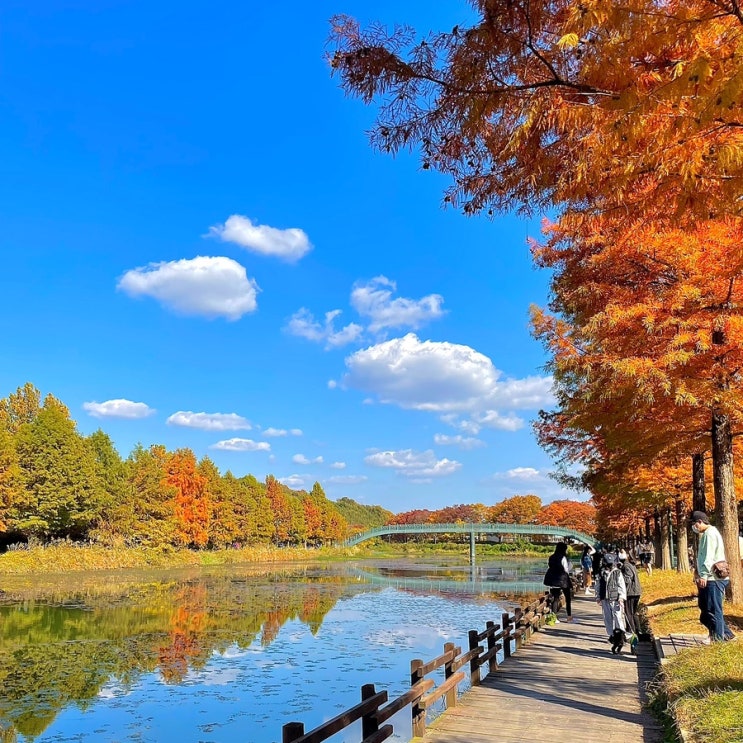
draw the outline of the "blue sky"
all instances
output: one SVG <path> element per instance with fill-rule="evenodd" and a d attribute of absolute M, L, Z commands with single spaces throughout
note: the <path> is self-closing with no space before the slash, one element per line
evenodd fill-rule
<path fill-rule="evenodd" d="M 189 448 L 239 475 L 272 473 L 296 489 L 320 480 L 330 498 L 349 497 L 397 511 L 466 502 L 493 503 L 511 494 L 533 492 L 548 502 L 562 493 L 546 476 L 551 463 L 534 441 L 529 421 L 551 400 L 543 350 L 529 335 L 528 306 L 545 303 L 548 275 L 532 269 L 525 239 L 538 234 L 540 220 L 468 218 L 441 205 L 445 178 L 420 169 L 415 155 L 385 156 L 371 150 L 365 137 L 375 111 L 343 95 L 324 58 L 330 16 L 344 12 L 361 19 L 446 29 L 469 18 L 468 4 L 347 0 L 273 3 L 132 2 L 16 2 L 5 0 L 0 35 L 0 231 L 4 269 L 0 274 L 1 395 L 28 381 L 66 401 L 84 434 L 103 427 L 125 456 L 137 442 Z"/>

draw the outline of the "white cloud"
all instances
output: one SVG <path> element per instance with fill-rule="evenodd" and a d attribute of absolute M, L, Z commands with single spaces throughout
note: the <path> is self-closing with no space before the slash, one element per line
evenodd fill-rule
<path fill-rule="evenodd" d="M 339 330 L 335 330 L 335 318 L 341 314 L 341 310 L 335 310 L 325 313 L 325 321 L 323 325 L 315 319 L 313 314 L 305 308 L 300 308 L 289 320 L 285 328 L 288 333 L 315 342 L 324 343 L 326 349 L 336 348 L 353 342 L 361 336 L 363 329 L 359 324 L 351 323 Z"/>
<path fill-rule="evenodd" d="M 327 381 L 327 385 L 328 389 L 335 389 L 339 386 L 336 380 L 331 379 Z"/>
<path fill-rule="evenodd" d="M 538 470 L 532 467 L 517 467 L 508 470 L 504 473 L 496 473 L 494 477 L 500 474 L 507 479 L 532 480 L 542 477 L 547 477 Z"/>
<path fill-rule="evenodd" d="M 341 470 L 346 468 L 346 464 L 347 463 L 338 461 L 339 462 L 334 462 L 329 466 L 333 469 L 336 469 Z"/>
<path fill-rule="evenodd" d="M 276 437 L 297 436 L 302 436 L 303 434 L 302 430 L 296 428 L 288 430 L 286 429 L 280 429 L 269 427 L 263 431 L 263 435 L 267 437 Z"/>
<path fill-rule="evenodd" d="M 236 214 L 230 216 L 224 223 L 210 227 L 208 235 L 218 238 L 223 241 L 234 243 L 262 255 L 278 257 L 289 262 L 296 262 L 312 249 L 307 234 L 299 228 L 279 229 L 265 225 L 254 224 L 250 218 Z"/>
<path fill-rule="evenodd" d="M 369 330 L 374 333 L 386 328 L 408 328 L 417 329 L 427 322 L 442 317 L 445 311 L 441 309 L 443 297 L 437 294 L 432 294 L 417 300 L 399 297 L 392 300 L 392 294 L 397 288 L 395 283 L 384 276 L 378 276 L 365 283 L 357 282 L 352 290 L 350 302 L 359 315 L 370 319 Z"/>
<path fill-rule="evenodd" d="M 477 448 L 484 447 L 486 443 L 481 440 L 473 437 L 465 437 L 461 435 L 452 436 L 443 434 L 435 434 L 434 441 L 437 445 L 445 445 L 456 446 L 464 450 L 471 450 Z"/>
<path fill-rule="evenodd" d="M 204 413 L 206 412 L 195 413 L 191 411 L 179 411 L 168 417 L 166 424 L 210 431 L 250 430 L 252 427 L 249 421 L 243 417 L 233 413 L 224 414 L 222 413 Z"/>
<path fill-rule="evenodd" d="M 250 439 L 240 438 L 233 438 L 220 441 L 210 447 L 212 449 L 227 451 L 252 452 L 253 451 L 270 451 L 271 447 L 268 442 L 257 442 Z"/>
<path fill-rule="evenodd" d="M 279 482 L 291 488 L 296 489 L 304 488 L 313 479 L 308 475 L 293 474 L 289 476 L 277 478 Z"/>
<path fill-rule="evenodd" d="M 303 465 L 313 464 L 311 463 L 318 464 L 323 463 L 323 456 L 318 456 L 313 459 L 311 459 L 302 454 L 295 454 L 292 458 L 292 462 Z"/>
<path fill-rule="evenodd" d="M 445 459 L 437 460 L 433 450 L 418 452 L 411 449 L 404 450 L 374 452 L 365 457 L 364 461 L 371 466 L 394 469 L 397 473 L 413 478 L 426 478 L 446 476 L 452 474 L 461 468 L 461 463 L 454 460 Z"/>
<path fill-rule="evenodd" d="M 139 419 L 147 417 L 157 412 L 144 403 L 130 401 L 126 399 L 113 399 L 100 403 L 93 401 L 83 403 L 83 408 L 90 416 L 98 418 L 108 418 Z"/>
<path fill-rule="evenodd" d="M 345 484 L 350 485 L 364 483 L 368 478 L 362 475 L 340 475 L 338 476 L 334 476 L 326 479 L 325 482 L 329 484 Z"/>
<path fill-rule="evenodd" d="M 345 386 L 373 392 L 382 403 L 393 404 L 405 409 L 423 410 L 441 414 L 443 420 L 467 433 L 476 434 L 484 427 L 513 431 L 523 426 L 524 421 L 512 412 L 502 413 L 498 410 L 534 409 L 553 404 L 552 381 L 550 377 L 530 377 L 519 380 L 502 379 L 502 374 L 488 357 L 467 346 L 446 342 L 422 341 L 413 333 L 357 351 L 346 358 L 347 373 L 343 380 Z"/>
<path fill-rule="evenodd" d="M 247 277 L 245 268 L 231 258 L 199 256 L 193 259 L 185 259 L 168 262 L 152 263 L 147 266 L 127 271 L 118 282 L 117 288 L 134 297 L 149 296 L 155 299 L 168 309 L 179 314 L 190 316 L 203 316 L 209 318 L 223 317 L 233 321 L 256 309 L 259 288 L 255 281 Z"/>

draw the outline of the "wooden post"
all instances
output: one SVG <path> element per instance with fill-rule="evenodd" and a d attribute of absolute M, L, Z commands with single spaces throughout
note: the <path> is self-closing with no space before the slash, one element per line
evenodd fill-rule
<path fill-rule="evenodd" d="M 496 643 L 494 636 L 495 623 L 489 620 L 486 624 L 486 628 L 491 631 L 487 638 L 487 643 L 488 651 L 491 651 L 495 647 Z M 496 672 L 498 668 L 497 657 L 493 654 L 489 660 L 488 674 Z"/>
<path fill-rule="evenodd" d="M 479 654 L 470 660 L 470 680 L 472 688 L 480 684 Z M 469 639 L 469 649 L 473 650 L 477 648 L 479 644 L 478 637 L 478 632 L 475 630 L 470 630 L 468 635 Z"/>
<path fill-rule="evenodd" d="M 454 674 L 453 663 L 456 648 L 455 644 L 451 642 L 444 643 L 444 653 L 452 652 L 452 659 L 444 665 L 445 680 L 447 680 Z M 455 707 L 457 702 L 457 687 L 455 686 L 445 693 L 446 708 L 449 709 Z"/>
<path fill-rule="evenodd" d="M 523 611 L 520 607 L 515 609 L 513 617 L 513 623 L 514 631 L 519 630 L 519 622 L 523 613 Z M 523 638 L 524 636 L 522 632 L 516 635 L 515 645 L 516 643 L 516 650 L 523 646 L 524 643 Z"/>
<path fill-rule="evenodd" d="M 412 723 L 412 731 L 413 737 L 422 737 L 425 733 L 425 708 L 420 703 L 419 699 L 411 705 Z M 410 665 L 411 671 L 410 675 L 411 683 L 411 687 L 424 678 L 422 671 L 423 665 L 423 661 L 419 659 L 413 659 Z"/>
<path fill-rule="evenodd" d="M 504 660 L 511 657 L 511 646 L 510 623 L 510 616 L 508 612 L 503 612 L 501 619 L 501 627 L 506 633 L 503 638 L 503 644 Z"/>
<path fill-rule="evenodd" d="M 475 543 L 475 533 L 473 529 L 470 533 L 470 566 L 474 568 L 476 560 Z"/>
<path fill-rule="evenodd" d="M 304 735 L 304 724 L 300 722 L 291 722 L 286 724 L 282 728 L 282 743 L 292 743 Z"/>
<path fill-rule="evenodd" d="M 374 711 L 366 715 L 362 716 L 362 738 L 365 739 L 372 734 L 377 732 L 379 728 L 375 715 L 377 710 Z M 373 684 L 364 684 L 361 689 L 361 699 L 363 701 L 372 697 L 376 694 L 375 685 Z"/>

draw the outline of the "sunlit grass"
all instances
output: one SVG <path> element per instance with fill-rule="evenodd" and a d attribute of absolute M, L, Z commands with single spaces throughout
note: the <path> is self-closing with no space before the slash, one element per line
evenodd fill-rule
<path fill-rule="evenodd" d="M 265 545 L 235 549 L 206 551 L 166 548 L 143 548 L 105 547 L 98 545 L 79 545 L 71 543 L 61 543 L 45 546 L 38 546 L 28 549 L 10 551 L 0 556 L 0 575 L 14 575 L 128 568 L 162 568 L 252 563 L 271 563 L 318 560 L 348 557 L 354 553 L 352 549 L 329 547 L 317 549 L 291 548 L 279 548 Z"/>
<path fill-rule="evenodd" d="M 664 664 L 659 679 L 658 700 L 666 705 L 678 728 L 684 731 L 688 743 L 743 743 L 743 639 L 732 642 L 720 643 L 683 650 Z M 641 600 L 650 630 L 658 638 L 672 633 L 685 634 L 706 634 L 706 630 L 699 622 L 699 612 L 696 601 L 696 590 L 690 574 L 655 570 L 651 576 L 641 574 L 643 593 Z M 725 603 L 725 618 L 734 631 L 743 632 L 743 606 Z"/>

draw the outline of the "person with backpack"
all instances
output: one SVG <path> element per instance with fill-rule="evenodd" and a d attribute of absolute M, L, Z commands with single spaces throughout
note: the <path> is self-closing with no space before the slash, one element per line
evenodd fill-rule
<path fill-rule="evenodd" d="M 547 571 L 544 580 L 544 585 L 550 587 L 552 612 L 557 616 L 560 604 L 560 598 L 564 593 L 567 617 L 566 622 L 573 622 L 571 607 L 572 594 L 571 585 L 571 567 L 567 557 L 567 543 L 561 542 L 556 545 L 554 552 L 549 558 Z"/>
<path fill-rule="evenodd" d="M 642 591 L 639 576 L 636 568 L 633 562 L 629 557 L 626 551 L 622 549 L 619 552 L 618 557 L 621 571 L 625 581 L 627 596 L 624 611 L 627 629 L 634 635 L 639 634 L 639 620 L 637 612 L 639 601 Z"/>
<path fill-rule="evenodd" d="M 596 594 L 596 602 L 601 605 L 603 618 L 609 641 L 612 645 L 612 654 L 619 654 L 625 642 L 629 640 L 633 653 L 637 640 L 636 635 L 627 632 L 624 614 L 624 607 L 627 597 L 627 592 L 625 580 L 614 554 L 608 551 L 603 557 L 601 573 Z"/>

